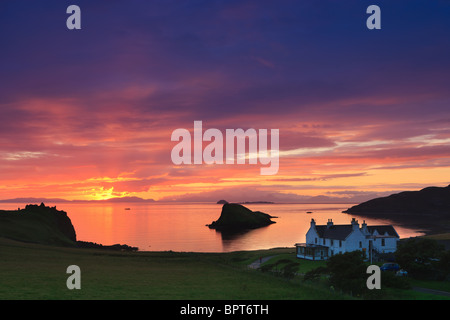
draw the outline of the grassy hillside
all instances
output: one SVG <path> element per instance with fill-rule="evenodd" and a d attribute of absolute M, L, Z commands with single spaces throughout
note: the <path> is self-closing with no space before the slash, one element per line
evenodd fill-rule
<path fill-rule="evenodd" d="M 323 288 L 316 288 L 306 285 L 299 285 L 298 281 L 289 281 L 253 270 L 247 269 L 246 264 L 261 255 L 275 255 L 277 250 L 216 254 L 161 252 L 117 252 L 104 250 L 68 248 L 25 243 L 0 238 L 0 253 L 1 257 L 0 270 L 0 299 L 144 299 L 185 300 L 198 299 L 202 300 L 219 299 L 278 299 L 282 300 L 299 299 L 338 299 L 347 298 Z M 69 276 L 66 272 L 67 267 L 74 264 L 81 268 L 81 290 L 67 290 L 66 281 Z"/>
<path fill-rule="evenodd" d="M 300 263 L 301 272 L 305 272 L 320 265 L 310 261 L 297 260 L 292 253 L 293 248 L 223 253 L 135 252 L 121 252 L 105 250 L 61 247 L 19 242 L 8 239 L 0 238 L 0 300 L 11 299 L 51 299 L 116 300 L 120 299 L 147 300 L 305 300 L 354 299 L 351 297 L 332 291 L 328 287 L 315 283 L 305 283 L 298 277 L 288 280 L 272 273 L 249 269 L 247 265 L 261 257 L 274 257 L 266 263 L 271 264 L 289 259 Z M 389 290 L 386 299 L 444 299 L 445 297 L 422 293 L 411 290 Z M 81 290 L 68 290 L 65 284 L 69 276 L 66 272 L 68 265 L 78 265 L 81 270 Z M 432 286 L 428 283 L 419 286 Z"/>
<path fill-rule="evenodd" d="M 310 299 L 320 300 L 353 298 L 331 290 L 325 285 L 318 283 L 304 283 L 301 276 L 296 276 L 288 280 L 269 270 L 264 272 L 247 268 L 251 263 L 265 256 L 269 259 L 266 263 L 279 269 L 286 264 L 293 263 L 298 264 L 298 273 L 304 273 L 323 264 L 315 262 L 295 259 L 294 248 L 280 248 L 276 249 L 225 253 L 136 252 L 115 251 L 110 248 L 75 248 L 75 232 L 65 212 L 43 206 L 31 206 L 19 211 L 0 211 L 0 300 L 9 299 L 82 299 L 86 300 L 99 299 L 204 300 L 287 300 Z M 66 281 L 69 276 L 66 271 L 69 265 L 78 265 L 81 270 L 81 290 L 69 290 L 66 286 Z M 437 297 L 408 290 L 388 292 L 387 297 L 405 299 L 432 299 Z"/>

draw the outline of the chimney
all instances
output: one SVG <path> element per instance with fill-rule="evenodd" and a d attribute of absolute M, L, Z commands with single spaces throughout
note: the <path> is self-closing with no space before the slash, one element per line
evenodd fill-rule
<path fill-rule="evenodd" d="M 368 234 L 369 233 L 367 229 L 367 225 L 364 219 L 363 222 L 361 226 L 361 229 L 364 234 Z"/>
<path fill-rule="evenodd" d="M 328 219 L 327 226 L 327 228 L 331 228 L 329 227 L 333 226 L 333 224 L 332 219 Z"/>
<path fill-rule="evenodd" d="M 354 219 L 356 218 L 352 218 L 351 225 L 352 225 L 352 229 L 355 230 L 359 230 L 359 224 L 357 220 Z"/>

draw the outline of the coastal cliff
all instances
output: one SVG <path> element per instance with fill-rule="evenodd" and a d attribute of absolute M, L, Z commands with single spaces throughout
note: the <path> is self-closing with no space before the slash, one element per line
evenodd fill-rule
<path fill-rule="evenodd" d="M 48 207 L 41 203 L 41 205 L 27 205 L 24 209 L 12 210 L 0 210 L 0 236 L 3 237 L 21 241 L 45 244 L 51 244 L 69 246 L 75 246 L 76 242 L 76 233 L 70 219 L 65 211 L 56 210 L 56 207 Z"/>

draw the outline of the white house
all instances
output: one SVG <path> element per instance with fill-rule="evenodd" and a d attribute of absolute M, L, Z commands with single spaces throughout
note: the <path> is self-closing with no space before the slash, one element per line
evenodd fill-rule
<path fill-rule="evenodd" d="M 334 225 L 330 218 L 326 225 L 316 225 L 315 220 L 311 218 L 311 224 L 310 228 L 306 234 L 306 243 L 295 244 L 297 257 L 312 260 L 325 260 L 329 257 L 335 254 L 359 250 L 363 251 L 369 259 L 374 252 L 383 253 L 388 253 L 396 251 L 399 236 L 392 225 L 386 225 L 368 226 L 364 221 L 360 228 L 358 221 L 353 218 L 350 225 Z"/>

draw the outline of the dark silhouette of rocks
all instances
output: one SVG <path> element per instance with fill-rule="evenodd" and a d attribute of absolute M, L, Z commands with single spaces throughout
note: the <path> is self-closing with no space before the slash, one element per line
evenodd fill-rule
<path fill-rule="evenodd" d="M 81 248 L 100 249 L 110 250 L 117 251 L 138 251 L 138 247 L 134 247 L 124 244 L 104 245 L 93 242 L 81 241 L 77 241 L 77 247 Z"/>
<path fill-rule="evenodd" d="M 258 211 L 253 211 L 247 208 L 242 205 L 233 203 L 228 203 L 223 205 L 221 213 L 219 219 L 211 223 L 208 227 L 214 229 L 221 231 L 236 231 L 257 228 L 267 226 L 271 224 L 276 223 L 270 219 L 273 218 L 277 218 L 265 213 Z"/>
<path fill-rule="evenodd" d="M 274 202 L 266 201 L 247 201 L 243 202 L 237 202 L 240 204 L 274 204 Z M 228 204 L 229 202 L 225 200 L 222 199 L 222 200 L 217 201 L 217 204 Z"/>
<path fill-rule="evenodd" d="M 24 209 L 12 210 L 0 210 L 0 237 L 3 237 L 19 241 L 44 244 L 75 247 L 82 248 L 90 248 L 120 251 L 138 251 L 138 248 L 123 244 L 105 245 L 84 241 L 77 241 L 76 237 L 76 233 L 70 219 L 65 211 L 57 210 L 56 207 L 49 207 L 42 203 L 40 205 L 32 204 L 26 205 Z"/>
<path fill-rule="evenodd" d="M 74 246 L 76 241 L 76 233 L 70 219 L 65 211 L 56 210 L 56 207 L 48 207 L 42 202 L 40 205 L 29 204 L 23 209 L 19 209 L 16 211 L 10 211 L 0 210 L 0 236 L 21 241 L 49 244 L 65 245 Z"/>

